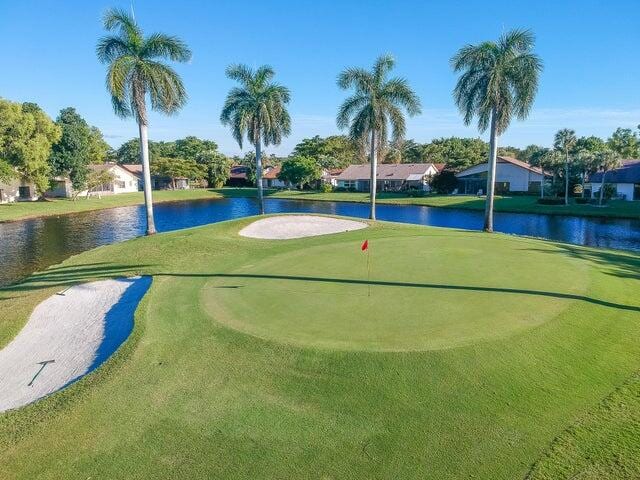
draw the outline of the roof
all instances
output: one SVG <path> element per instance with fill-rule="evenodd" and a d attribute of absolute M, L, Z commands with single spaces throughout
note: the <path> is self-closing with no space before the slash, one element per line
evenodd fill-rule
<path fill-rule="evenodd" d="M 640 183 L 640 160 L 634 160 L 625 160 L 622 167 L 608 171 L 605 178 L 606 182 L 611 183 Z M 589 182 L 600 183 L 602 180 L 602 172 L 597 172 L 589 176 Z"/>
<path fill-rule="evenodd" d="M 247 167 L 243 165 L 232 165 L 231 169 L 230 170 L 230 178 L 234 179 L 247 179 Z"/>
<path fill-rule="evenodd" d="M 270 167 L 265 168 L 265 172 L 263 174 L 262 178 L 265 179 L 277 179 L 277 177 L 281 170 L 281 166 L 279 164 L 278 166 Z"/>
<path fill-rule="evenodd" d="M 377 178 L 380 180 L 408 180 L 410 176 L 414 176 L 418 175 L 420 180 L 424 176 L 431 167 L 436 168 L 434 164 L 430 163 L 423 163 L 419 164 L 413 163 L 405 164 L 379 164 L 377 170 Z M 360 164 L 358 165 L 351 165 L 345 169 L 342 173 L 337 176 L 337 180 L 366 180 L 370 179 L 370 164 Z"/>
<path fill-rule="evenodd" d="M 544 174 L 541 168 L 533 166 L 525 162 L 512 157 L 504 156 L 497 156 L 497 163 L 501 163 L 503 164 L 508 163 L 524 169 L 533 173 L 540 174 Z M 489 162 L 484 162 L 472 166 L 456 174 L 457 177 L 463 176 L 466 171 L 481 165 L 487 165 Z M 546 171 L 544 175 L 549 175 Z"/>
<path fill-rule="evenodd" d="M 135 175 L 140 176 L 142 175 L 142 165 L 140 164 L 121 164 L 120 166 L 124 169 L 131 173 Z"/>

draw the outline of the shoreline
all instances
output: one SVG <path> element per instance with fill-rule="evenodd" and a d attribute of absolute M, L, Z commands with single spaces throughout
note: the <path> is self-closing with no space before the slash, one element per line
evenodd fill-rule
<path fill-rule="evenodd" d="M 634 220 L 640 220 L 640 207 L 636 213 L 593 211 L 563 211 L 559 209 L 568 207 L 563 205 L 540 205 L 536 203 L 525 204 L 520 207 L 512 207 L 500 205 L 501 201 L 515 201 L 525 198 L 529 200 L 530 196 L 498 197 L 494 206 L 494 212 L 499 213 L 530 214 L 556 216 L 582 217 L 586 218 Z M 443 209 L 452 209 L 481 212 L 484 208 L 484 200 L 474 196 L 460 196 L 406 197 L 399 196 L 388 198 L 377 198 L 376 203 L 385 205 L 404 206 L 413 206 Z M 168 203 L 176 203 L 229 198 L 255 198 L 255 188 L 238 188 L 206 189 L 193 189 L 181 191 L 155 191 L 155 196 L 160 192 L 168 192 L 172 195 L 185 195 L 181 198 L 162 198 L 163 193 L 159 194 L 161 198 L 155 198 L 153 204 Z M 326 202 L 368 203 L 368 199 L 355 197 L 358 193 L 337 192 L 325 193 L 313 191 L 309 192 L 292 190 L 266 190 L 265 199 Z M 144 198 L 137 198 L 133 201 L 120 203 L 112 205 L 100 205 L 93 204 L 77 210 L 50 212 L 30 213 L 13 218 L 1 219 L 2 208 L 14 208 L 9 205 L 0 206 L 0 225 L 10 223 L 33 219 L 76 214 L 87 212 L 140 205 L 144 204 Z M 471 205 L 463 203 L 437 204 L 428 201 L 432 199 L 445 198 L 456 199 L 467 198 L 471 201 L 481 201 L 482 205 Z M 60 199 L 51 201 L 52 203 L 73 202 L 72 200 Z M 608 207 L 592 207 L 601 210 Z M 46 205 L 46 202 L 39 202 L 40 205 Z M 74 202 L 82 202 L 87 200 L 77 200 Z M 574 204 L 567 208 L 576 208 Z M 348 195 L 355 195 L 350 199 Z M 108 197 L 102 197 L 101 201 Z"/>

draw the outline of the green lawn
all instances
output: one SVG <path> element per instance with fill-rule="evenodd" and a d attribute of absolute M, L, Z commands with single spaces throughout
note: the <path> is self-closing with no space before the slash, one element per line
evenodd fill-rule
<path fill-rule="evenodd" d="M 569 215 L 640 219 L 640 201 L 629 201 L 615 200 L 602 207 L 594 205 L 581 205 L 573 203 L 568 206 L 562 205 L 541 205 L 537 203 L 538 196 L 515 196 L 511 197 L 495 197 L 495 211 L 522 213 L 538 213 L 564 215 Z M 433 207 L 470 209 L 475 210 L 485 210 L 485 199 L 473 196 L 429 195 L 422 197 L 410 197 L 401 193 L 383 193 L 378 194 L 378 203 L 391 204 L 401 204 L 421 205 Z M 282 190 L 270 192 L 270 196 L 282 198 L 291 198 L 308 200 L 369 202 L 368 193 L 336 192 L 326 193 Z M 250 189 L 232 189 L 236 191 L 226 191 L 231 189 L 222 189 L 218 191 L 223 195 L 232 196 L 249 194 L 241 191 Z"/>
<path fill-rule="evenodd" d="M 53 199 L 43 202 L 20 202 L 8 204 L 0 204 L 0 222 L 43 216 L 53 216 L 92 210 L 96 210 L 145 203 L 142 192 L 114 195 L 106 195 L 101 198 L 93 197 L 89 199 L 81 198 L 76 200 L 68 199 Z M 220 194 L 208 189 L 192 189 L 188 190 L 159 190 L 153 192 L 154 202 L 180 201 L 195 200 L 209 198 L 219 198 Z"/>
<path fill-rule="evenodd" d="M 67 389 L 26 408 L 0 416 L 0 479 L 148 478 L 232 479 L 315 478 L 490 479 L 637 478 L 640 467 L 639 343 L 640 325 L 640 257 L 630 253 L 598 250 L 515 237 L 379 222 L 364 230 L 307 239 L 276 241 L 241 238 L 236 233 L 253 219 L 244 219 L 123 242 L 86 252 L 0 292 L 0 346 L 11 340 L 37 302 L 70 283 L 134 273 L 153 274 L 153 285 L 137 311 L 134 332 L 117 354 L 99 369 Z M 358 247 L 368 237 L 372 262 L 370 286 L 366 281 L 366 257 Z"/>
<path fill-rule="evenodd" d="M 57 199 L 46 202 L 25 202 L 10 204 L 0 204 L 0 222 L 40 216 L 57 215 L 143 203 L 143 197 L 141 193 L 105 196 L 101 199 L 93 198 L 89 200 L 81 199 L 75 201 L 68 199 Z M 640 202 L 614 201 L 603 207 L 573 204 L 568 206 L 560 205 L 539 205 L 535 196 L 515 196 L 513 197 L 497 197 L 495 203 L 495 211 L 523 213 L 534 213 L 640 219 Z M 378 204 L 421 205 L 433 207 L 470 209 L 471 210 L 484 210 L 484 198 L 469 196 L 432 195 L 414 198 L 400 193 L 382 193 L 378 194 Z M 153 192 L 154 202 L 173 201 L 186 201 L 210 198 L 231 197 L 256 197 L 256 188 L 222 188 L 220 189 L 197 189 L 174 191 L 161 190 Z M 285 190 L 266 190 L 268 197 L 304 200 L 360 202 L 369 202 L 367 193 L 338 192 L 324 193 L 309 191 Z"/>

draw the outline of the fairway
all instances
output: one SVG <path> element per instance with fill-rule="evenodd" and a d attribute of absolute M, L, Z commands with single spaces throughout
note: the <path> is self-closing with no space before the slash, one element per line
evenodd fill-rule
<path fill-rule="evenodd" d="M 0 479 L 116 478 L 269 479 L 277 478 L 368 479 L 486 479 L 633 478 L 640 470 L 637 441 L 640 430 L 637 373 L 640 366 L 639 256 L 502 235 L 376 222 L 361 230 L 289 240 L 248 238 L 238 235 L 255 217 L 126 241 L 83 253 L 0 292 L 0 349 L 19 333 L 36 305 L 68 285 L 121 276 L 150 275 L 154 280 L 136 311 L 133 333 L 107 362 L 69 387 L 28 406 L 0 414 Z M 369 239 L 369 252 L 360 251 L 363 240 Z"/>

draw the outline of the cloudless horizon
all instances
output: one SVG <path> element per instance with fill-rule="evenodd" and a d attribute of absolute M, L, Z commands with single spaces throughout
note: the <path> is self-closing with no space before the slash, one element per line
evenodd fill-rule
<path fill-rule="evenodd" d="M 115 117 L 105 85 L 106 67 L 98 62 L 94 49 L 99 38 L 105 34 L 100 17 L 109 7 L 132 8 L 145 33 L 162 32 L 180 37 L 194 51 L 191 63 L 174 65 L 184 81 L 189 97 L 188 103 L 176 116 L 150 115 L 149 135 L 152 140 L 172 140 L 190 135 L 213 140 L 226 155 L 243 154 L 227 128 L 218 119 L 227 91 L 235 84 L 223 74 L 228 64 L 271 65 L 276 71 L 275 80 L 291 89 L 292 134 L 278 147 L 269 146 L 265 151 L 285 156 L 302 138 L 340 134 L 335 122 L 336 110 L 347 94 L 336 86 L 336 75 L 347 66 L 370 67 L 378 55 L 389 52 L 397 59 L 393 75 L 406 77 L 424 105 L 422 115 L 409 119 L 407 137 L 422 143 L 439 137 L 459 136 L 489 138 L 473 125 L 465 127 L 450 94 L 457 79 L 448 61 L 462 45 L 495 39 L 511 28 L 530 28 L 537 37 L 535 52 L 545 61 L 539 91 L 528 121 L 514 121 L 499 143 L 503 146 L 550 145 L 557 129 L 573 128 L 579 136 L 594 135 L 606 138 L 618 127 L 635 128 L 640 122 L 639 65 L 637 53 L 640 42 L 640 2 L 630 0 L 541 2 L 511 1 L 480 2 L 356 1 L 187 2 L 153 1 L 12 1 L 0 0 L 0 39 L 4 66 L 0 81 L 0 97 L 13 101 L 38 103 L 54 120 L 61 108 L 72 106 L 92 125 L 98 126 L 114 148 L 139 134 L 134 121 Z"/>

